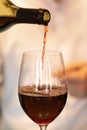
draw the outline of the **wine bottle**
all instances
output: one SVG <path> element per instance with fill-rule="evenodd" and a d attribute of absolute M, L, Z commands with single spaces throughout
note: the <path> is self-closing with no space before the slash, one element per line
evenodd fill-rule
<path fill-rule="evenodd" d="M 47 9 L 43 9 L 39 8 L 41 9 L 24 8 L 19 7 L 12 3 L 11 1 L 7 0 L 0 0 L 0 31 L 5 28 L 9 25 L 10 25 L 18 23 L 22 23 L 37 24 L 44 25 L 48 25 L 49 22 L 51 17 L 50 13 Z"/>

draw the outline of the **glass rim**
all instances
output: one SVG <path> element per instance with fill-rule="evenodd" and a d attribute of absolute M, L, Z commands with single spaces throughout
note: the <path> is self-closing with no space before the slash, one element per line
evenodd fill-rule
<path fill-rule="evenodd" d="M 23 56 L 24 55 L 37 54 L 42 53 L 42 51 L 43 50 L 30 50 L 32 51 L 27 51 L 23 52 Z M 53 54 L 56 55 L 54 54 L 61 55 L 62 55 L 62 52 L 58 50 L 46 50 L 45 53 L 48 54 Z"/>

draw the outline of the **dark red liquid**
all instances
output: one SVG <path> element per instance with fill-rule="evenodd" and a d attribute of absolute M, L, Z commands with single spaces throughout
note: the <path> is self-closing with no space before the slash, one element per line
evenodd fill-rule
<path fill-rule="evenodd" d="M 63 109 L 66 102 L 67 96 L 67 89 L 64 87 L 55 86 L 53 90 L 54 91 L 49 91 L 47 94 L 44 90 L 45 85 L 44 87 L 43 85 L 43 89 L 38 89 L 40 90 L 36 92 L 35 90 L 35 86 L 23 86 L 25 87 L 20 87 L 19 90 L 19 99 L 22 107 L 28 116 L 35 122 L 39 124 L 48 124 L 56 118 L 60 113 Z"/>

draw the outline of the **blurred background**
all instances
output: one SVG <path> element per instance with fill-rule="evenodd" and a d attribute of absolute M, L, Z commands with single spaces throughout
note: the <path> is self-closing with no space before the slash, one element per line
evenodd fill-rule
<path fill-rule="evenodd" d="M 87 130 L 87 25 L 86 27 L 87 21 L 87 1 L 85 0 L 42 0 L 44 1 L 38 0 L 12 0 L 15 4 L 21 7 L 30 8 L 47 8 L 51 13 L 51 20 L 49 24 L 48 29 L 46 49 L 53 50 L 58 50 L 62 52 L 64 60 L 66 71 L 66 73 L 69 85 L 68 87 L 69 89 L 69 93 L 67 102 L 65 107 L 61 114 L 48 126 L 48 130 Z M 27 130 L 31 129 L 34 130 L 39 129 L 38 125 L 31 121 L 23 111 L 20 105 L 18 98 L 17 90 L 18 88 L 18 82 L 19 74 L 21 59 L 23 52 L 31 50 L 40 50 L 42 49 L 44 28 L 43 26 L 26 24 L 16 24 L 13 26 L 5 31 L 0 33 L 0 124 L 1 130 Z"/>

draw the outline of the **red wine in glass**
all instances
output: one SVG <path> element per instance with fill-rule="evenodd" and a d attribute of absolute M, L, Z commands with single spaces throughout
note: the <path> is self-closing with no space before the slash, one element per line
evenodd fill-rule
<path fill-rule="evenodd" d="M 44 89 L 37 90 L 39 91 L 37 93 L 35 85 L 32 86 L 24 86 L 19 88 L 19 99 L 22 107 L 26 114 L 35 122 L 40 125 L 48 124 L 54 120 L 60 113 L 63 109 L 65 105 L 67 97 L 67 88 L 63 86 L 52 86 L 52 90 L 50 91 L 49 89 L 47 93 L 46 94 Z M 45 85 L 43 85 L 42 88 L 45 88 Z M 50 88 L 49 85 L 48 88 Z"/>

